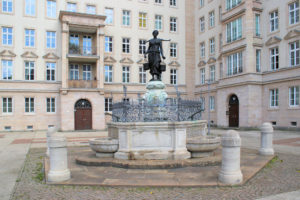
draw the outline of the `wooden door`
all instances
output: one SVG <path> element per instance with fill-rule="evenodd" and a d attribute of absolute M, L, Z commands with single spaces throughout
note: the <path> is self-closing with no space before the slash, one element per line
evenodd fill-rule
<path fill-rule="evenodd" d="M 229 127 L 238 127 L 239 125 L 239 103 L 238 98 L 234 95 L 230 98 L 229 105 Z"/>
<path fill-rule="evenodd" d="M 88 108 L 80 108 L 82 109 L 77 109 L 75 112 L 75 130 L 88 130 L 92 129 L 92 109 Z"/>

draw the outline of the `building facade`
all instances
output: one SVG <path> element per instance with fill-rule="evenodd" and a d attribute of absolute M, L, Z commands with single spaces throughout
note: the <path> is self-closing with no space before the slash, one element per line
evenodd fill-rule
<path fill-rule="evenodd" d="M 263 121 L 271 121 L 274 126 L 300 128 L 299 88 L 300 84 L 299 45 L 300 34 L 299 11 L 299 1 L 263 0 L 265 1 L 249 0 L 130 0 L 113 1 L 105 0 L 19 0 L 1 0 L 0 5 L 1 36 L 0 49 L 1 68 L 0 73 L 0 95 L 1 99 L 0 122 L 0 131 L 17 130 L 44 130 L 51 126 L 57 126 L 63 131 L 89 129 L 102 130 L 110 119 L 111 103 L 134 98 L 144 94 L 146 83 L 150 78 L 149 72 L 145 72 L 142 67 L 147 46 L 146 41 L 151 38 L 153 29 L 159 30 L 159 37 L 172 40 L 163 44 L 164 53 L 167 58 L 164 62 L 167 68 L 162 77 L 167 86 L 168 97 L 176 97 L 175 85 L 184 97 L 202 99 L 205 107 L 203 118 L 208 119 L 209 114 L 212 124 L 219 126 L 258 127 Z M 124 85 L 127 93 L 124 97 Z"/>

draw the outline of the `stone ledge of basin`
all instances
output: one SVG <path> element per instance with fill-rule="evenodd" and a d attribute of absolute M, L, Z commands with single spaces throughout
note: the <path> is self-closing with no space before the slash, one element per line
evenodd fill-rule
<path fill-rule="evenodd" d="M 174 126 L 179 127 L 183 125 L 187 126 L 192 126 L 200 123 L 207 123 L 207 121 L 205 120 L 199 120 L 195 121 L 174 121 L 176 122 L 171 121 L 159 122 L 108 122 L 107 125 L 112 127 L 116 126 L 120 127 L 125 126 L 123 127 L 132 126 L 137 126 L 135 127 L 142 126 L 159 126 L 157 125 L 164 126 L 169 126 L 167 127 Z"/>

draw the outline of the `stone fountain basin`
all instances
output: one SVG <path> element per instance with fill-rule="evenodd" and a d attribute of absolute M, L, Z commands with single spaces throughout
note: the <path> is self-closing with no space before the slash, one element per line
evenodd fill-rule
<path fill-rule="evenodd" d="M 92 150 L 96 152 L 97 153 L 113 153 L 117 152 L 119 147 L 119 143 L 117 139 L 107 138 L 94 138 L 96 139 L 91 139 L 89 140 L 89 144 Z"/>
<path fill-rule="evenodd" d="M 191 152 L 192 153 L 192 157 L 198 158 L 200 157 L 204 157 L 212 155 L 213 151 L 214 151 L 220 146 L 221 142 L 221 138 L 216 136 L 199 136 L 201 137 L 196 137 L 188 139 L 187 142 L 187 150 Z"/>

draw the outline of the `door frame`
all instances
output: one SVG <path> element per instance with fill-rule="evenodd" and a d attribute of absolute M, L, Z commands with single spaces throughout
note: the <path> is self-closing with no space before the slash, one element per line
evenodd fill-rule
<path fill-rule="evenodd" d="M 236 94 L 233 94 L 229 96 L 228 105 L 228 127 L 239 127 L 239 100 Z M 233 113 L 237 115 L 236 124 L 233 125 L 229 122 L 233 122 L 230 120 L 232 119 L 231 117 L 232 113 L 229 111 L 231 111 L 230 109 L 231 105 L 233 105 L 237 107 L 236 113 Z M 234 99 L 235 98 L 237 99 Z"/>
<path fill-rule="evenodd" d="M 92 105 L 89 100 L 85 99 L 80 99 L 77 101 L 76 102 L 74 106 L 74 130 L 92 130 L 93 128 L 93 114 Z M 89 129 L 75 129 L 79 127 L 76 127 L 76 111 L 78 110 L 90 110 L 91 119 L 89 123 L 91 128 Z"/>

